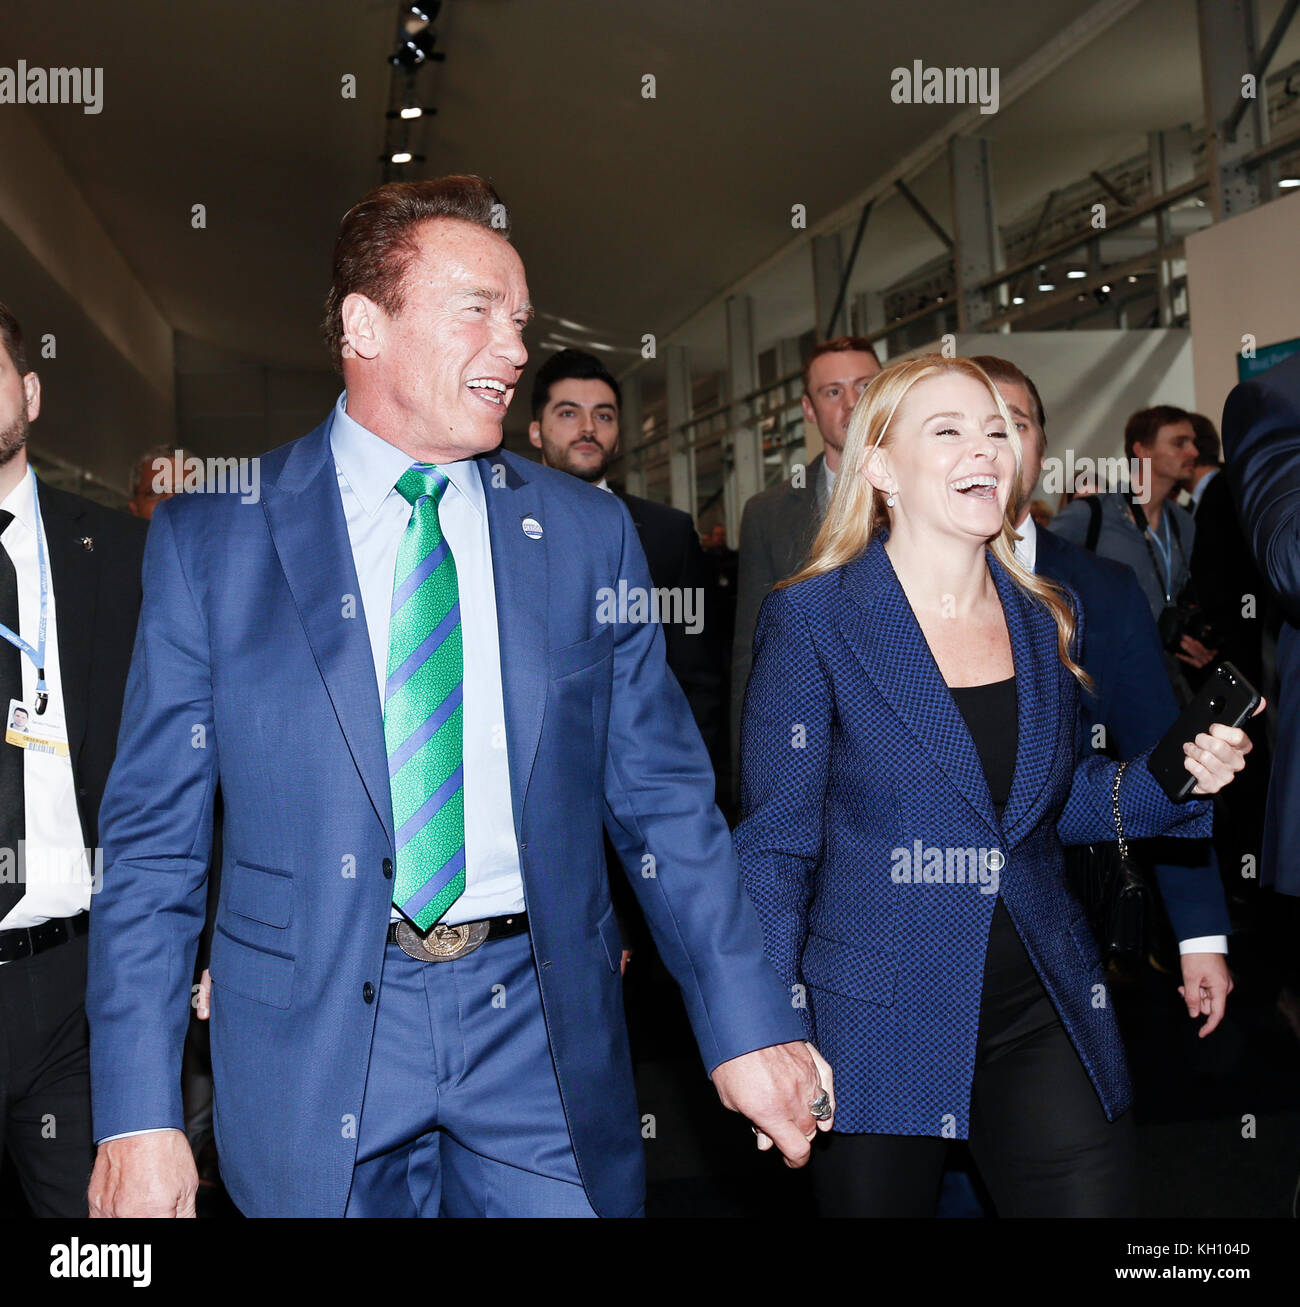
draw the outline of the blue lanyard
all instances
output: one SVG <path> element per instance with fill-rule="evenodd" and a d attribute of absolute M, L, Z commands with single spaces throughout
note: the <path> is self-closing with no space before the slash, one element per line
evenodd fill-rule
<path fill-rule="evenodd" d="M 1152 532 L 1148 523 L 1147 536 L 1157 548 L 1164 565 L 1164 576 L 1162 580 L 1162 587 L 1167 603 L 1172 602 L 1171 588 L 1172 584 L 1172 540 L 1162 541 L 1159 534 Z M 1169 533 L 1169 505 L 1165 505 L 1161 520 L 1161 533 L 1167 537 Z"/>
<path fill-rule="evenodd" d="M 37 689 L 35 708 L 37 715 L 44 713 L 49 700 L 45 677 L 46 630 L 47 618 L 48 578 L 41 517 L 35 476 L 32 474 L 34 516 L 40 583 L 40 602 L 37 647 L 33 646 L 0 622 L 0 636 L 18 649 L 30 659 L 37 670 Z"/>

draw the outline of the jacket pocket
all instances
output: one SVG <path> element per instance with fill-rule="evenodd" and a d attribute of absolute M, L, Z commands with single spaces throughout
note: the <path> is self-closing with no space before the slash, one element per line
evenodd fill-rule
<path fill-rule="evenodd" d="M 254 946 L 232 935 L 219 924 L 214 931 L 210 967 L 214 987 L 221 988 L 277 1008 L 286 1008 L 290 1006 L 295 965 L 293 958 Z"/>
<path fill-rule="evenodd" d="M 226 905 L 231 912 L 276 928 L 287 928 L 292 916 L 293 878 L 286 872 L 236 860 L 227 870 L 224 888 Z"/>
<path fill-rule="evenodd" d="M 810 933 L 802 957 L 801 973 L 807 985 L 863 1002 L 883 1006 L 892 1005 L 898 968 L 898 954 L 890 951 L 871 950 Z"/>
<path fill-rule="evenodd" d="M 552 679 L 558 679 L 593 666 L 608 658 L 613 653 L 613 626 L 605 625 L 596 635 L 560 649 L 549 651 L 549 672 Z"/>

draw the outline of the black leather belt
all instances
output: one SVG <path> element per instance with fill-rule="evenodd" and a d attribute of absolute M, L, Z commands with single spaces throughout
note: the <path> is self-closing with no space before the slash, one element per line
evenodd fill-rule
<path fill-rule="evenodd" d="M 528 928 L 526 911 L 452 926 L 437 922 L 426 934 L 421 934 L 407 919 L 389 923 L 387 941 L 398 944 L 409 956 L 421 961 L 430 962 L 454 960 L 467 955 L 489 941 L 526 933 Z"/>
<path fill-rule="evenodd" d="M 15 961 L 32 956 L 87 933 L 89 926 L 89 913 L 81 913 L 71 918 L 52 919 L 31 928 L 20 928 L 0 931 L 0 963 Z"/>

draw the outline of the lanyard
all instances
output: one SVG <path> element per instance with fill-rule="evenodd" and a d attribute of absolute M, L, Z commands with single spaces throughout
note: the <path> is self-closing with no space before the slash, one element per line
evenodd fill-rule
<path fill-rule="evenodd" d="M 1159 552 L 1163 567 L 1162 587 L 1167 603 L 1172 602 L 1172 541 L 1167 539 L 1162 542 L 1160 535 L 1168 536 L 1169 515 L 1167 510 L 1162 516 L 1160 533 L 1152 531 L 1148 522 L 1146 530 L 1147 538 Z"/>
<path fill-rule="evenodd" d="M 40 602 L 37 646 L 33 646 L 5 625 L 0 624 L 0 636 L 18 649 L 29 658 L 37 670 L 35 710 L 38 715 L 44 713 L 48 703 L 48 694 L 45 676 L 45 667 L 48 579 L 43 534 L 36 480 L 32 475 L 33 502 L 40 584 Z"/>
<path fill-rule="evenodd" d="M 1161 527 L 1166 540 L 1162 541 L 1151 529 L 1142 507 L 1130 496 L 1129 504 L 1134 520 L 1140 530 L 1167 605 L 1173 603 L 1172 542 L 1177 541 L 1181 558 L 1186 561 L 1181 542 L 1181 535 L 1169 504 L 1165 504 L 1161 519 Z M 1165 563 L 1163 572 L 1157 559 L 1156 547 Z"/>

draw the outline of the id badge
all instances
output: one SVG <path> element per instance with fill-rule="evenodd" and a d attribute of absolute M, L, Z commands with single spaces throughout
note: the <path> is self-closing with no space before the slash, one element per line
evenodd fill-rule
<path fill-rule="evenodd" d="M 6 716 L 5 743 L 36 753 L 62 757 L 68 756 L 69 748 L 66 727 L 62 721 L 50 720 L 46 715 L 38 715 L 31 706 L 18 699 L 10 699 Z"/>

